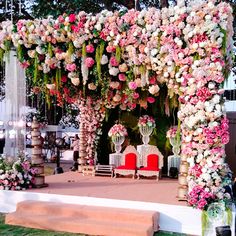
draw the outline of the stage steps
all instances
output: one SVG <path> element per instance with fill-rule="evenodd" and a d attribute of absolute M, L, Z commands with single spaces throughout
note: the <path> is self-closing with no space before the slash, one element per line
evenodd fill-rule
<path fill-rule="evenodd" d="M 92 235 L 97 235 L 116 236 L 120 235 L 125 236 L 153 236 L 154 232 L 158 231 L 159 213 L 154 211 L 138 210 L 106 207 L 102 207 L 82 205 L 35 201 L 24 201 L 18 203 L 16 211 L 6 215 L 5 222 L 7 224 L 24 226 L 25 227 L 34 228 L 57 231 L 61 231 L 75 233 L 80 233 Z"/>

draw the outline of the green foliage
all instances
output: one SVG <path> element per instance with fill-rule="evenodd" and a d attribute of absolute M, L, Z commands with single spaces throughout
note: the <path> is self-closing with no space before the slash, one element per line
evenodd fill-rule
<path fill-rule="evenodd" d="M 232 224 L 232 219 L 233 215 L 232 214 L 232 210 L 228 207 L 226 208 L 227 218 L 227 224 L 230 225 Z"/>
<path fill-rule="evenodd" d="M 207 228 L 209 223 L 208 220 L 207 211 L 203 210 L 202 213 L 201 217 L 202 227 L 202 236 L 204 236 L 206 229 Z"/>
<path fill-rule="evenodd" d="M 121 58 L 121 49 L 118 45 L 116 48 L 116 59 L 120 64 Z"/>

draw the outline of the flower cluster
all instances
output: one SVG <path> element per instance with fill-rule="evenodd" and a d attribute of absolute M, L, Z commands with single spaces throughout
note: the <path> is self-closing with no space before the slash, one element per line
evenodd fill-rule
<path fill-rule="evenodd" d="M 79 110 L 79 116 L 80 132 L 84 131 L 83 136 L 85 140 L 81 140 L 83 143 L 83 147 L 81 146 L 80 148 L 84 148 L 86 145 L 86 149 L 87 157 L 90 161 L 91 164 L 94 159 L 98 142 L 99 139 L 101 134 L 102 121 L 104 120 L 105 116 L 105 110 L 103 107 L 102 101 L 99 100 L 95 101 L 88 97 L 86 100 L 82 98 L 80 98 L 77 102 L 77 103 Z"/>
<path fill-rule="evenodd" d="M 108 133 L 109 138 L 110 137 L 119 136 L 126 136 L 128 135 L 127 132 L 126 128 L 122 125 L 120 124 L 114 124 L 116 125 L 112 126 Z"/>
<path fill-rule="evenodd" d="M 34 185 L 34 177 L 37 173 L 36 174 L 37 170 L 31 166 L 31 163 L 27 160 L 25 160 L 21 158 L 16 161 L 1 157 L 0 160 L 0 189 L 5 190 L 23 190 L 28 188 L 32 188 Z"/>
<path fill-rule="evenodd" d="M 138 122 L 138 126 L 140 127 L 142 126 L 146 126 L 151 128 L 155 128 L 156 124 L 155 126 L 155 119 L 152 117 L 147 115 L 143 115 L 145 116 L 140 117 Z"/>
<path fill-rule="evenodd" d="M 189 204 L 190 204 L 195 207 L 202 210 L 206 207 L 207 203 L 208 204 L 214 200 L 214 195 L 212 193 L 205 191 L 206 190 L 202 187 L 198 185 L 193 188 L 188 197 L 189 197 Z"/>
<path fill-rule="evenodd" d="M 175 138 L 177 134 L 177 126 L 174 126 L 170 127 L 170 128 L 167 132 L 166 137 L 169 138 Z"/>

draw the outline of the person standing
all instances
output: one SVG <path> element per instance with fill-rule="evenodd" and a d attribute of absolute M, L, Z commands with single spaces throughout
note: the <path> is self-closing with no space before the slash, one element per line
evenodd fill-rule
<path fill-rule="evenodd" d="M 78 166 L 79 150 L 79 139 L 78 134 L 76 134 L 74 139 L 71 145 L 71 146 L 73 149 L 73 162 L 74 160 L 73 167 L 72 166 L 71 170 L 74 171 L 78 170 Z"/>

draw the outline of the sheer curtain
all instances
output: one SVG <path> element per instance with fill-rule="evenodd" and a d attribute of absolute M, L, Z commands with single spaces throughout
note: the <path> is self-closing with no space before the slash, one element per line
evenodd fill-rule
<path fill-rule="evenodd" d="M 6 102 L 5 109 L 4 121 L 5 125 L 5 147 L 4 152 L 6 156 L 10 156 L 15 157 L 18 152 L 25 150 L 25 135 L 26 131 L 25 126 L 26 99 L 26 83 L 24 69 L 22 69 L 16 57 L 16 51 L 10 51 L 10 54 L 6 56 L 5 61 L 5 74 L 6 72 L 5 79 L 6 79 L 5 84 L 6 88 L 5 101 Z"/>

